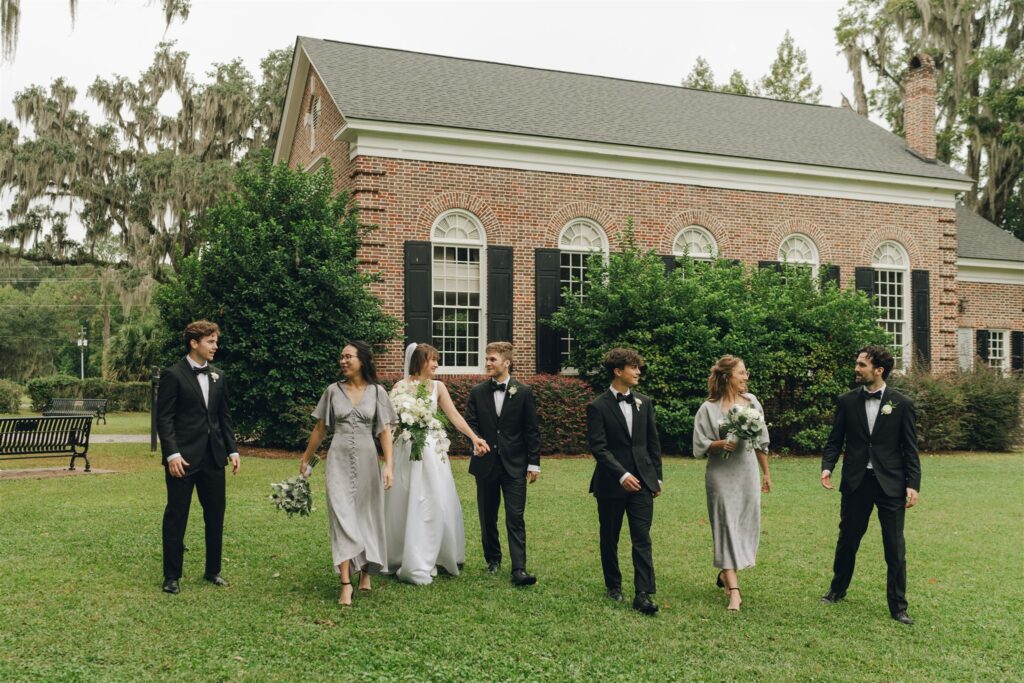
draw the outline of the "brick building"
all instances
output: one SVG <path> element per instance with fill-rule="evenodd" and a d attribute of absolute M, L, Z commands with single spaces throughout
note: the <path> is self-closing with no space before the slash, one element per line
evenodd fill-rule
<path fill-rule="evenodd" d="M 1021 242 L 956 206 L 956 196 L 969 188 L 972 180 L 935 159 L 935 81 L 930 61 L 915 60 L 907 72 L 906 142 L 849 110 L 409 52 L 300 37 L 296 44 L 276 159 L 310 171 L 330 163 L 337 186 L 353 192 L 365 221 L 378 225 L 359 253 L 361 265 L 384 276 L 376 291 L 388 311 L 406 322 L 406 340 L 430 341 L 442 351 L 441 374 L 482 372 L 482 349 L 489 339 L 511 339 L 516 345 L 516 365 L 522 373 L 558 371 L 572 338 L 537 323 L 558 306 L 563 286 L 581 276 L 589 253 L 615 251 L 628 218 L 633 220 L 638 243 L 666 257 L 730 258 L 758 268 L 786 260 L 877 296 L 880 323 L 893 333 L 901 363 L 924 361 L 945 372 L 979 355 L 1020 366 L 1024 325 L 1024 259 Z M 381 359 L 384 371 L 401 369 L 400 341 Z M 970 230 L 971 240 L 958 239 L 958 230 Z"/>

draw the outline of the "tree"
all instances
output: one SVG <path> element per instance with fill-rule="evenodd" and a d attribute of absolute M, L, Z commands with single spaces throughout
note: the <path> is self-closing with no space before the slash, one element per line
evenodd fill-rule
<path fill-rule="evenodd" d="M 12 61 L 16 52 L 21 16 L 20 8 L 21 0 L 0 0 L 0 57 L 0 61 Z M 183 21 L 187 19 L 190 11 L 191 0 L 160 0 L 160 5 L 164 13 L 165 21 L 168 27 L 177 17 Z M 74 24 L 78 8 L 78 0 L 69 0 L 69 8 L 72 24 Z M 153 0 L 149 0 L 148 4 L 153 4 Z"/>
<path fill-rule="evenodd" d="M 688 75 L 682 80 L 681 85 L 688 88 L 704 90 L 716 90 L 713 72 L 709 64 L 702 56 L 698 56 L 693 67 Z"/>
<path fill-rule="evenodd" d="M 628 225 L 622 251 L 611 254 L 606 264 L 600 256 L 592 258 L 587 270 L 586 299 L 569 296 L 550 322 L 557 328 L 571 330 L 574 342 L 568 363 L 597 390 L 608 385 L 600 361 L 603 354 L 614 345 L 638 348 L 648 363 L 640 389 L 655 400 L 661 432 L 681 451 L 690 452 L 694 415 L 706 396 L 708 370 L 719 356 L 729 353 L 744 357 L 751 372 L 751 388 L 768 411 L 773 447 L 813 451 L 821 448 L 830 428 L 834 397 L 848 388 L 855 350 L 865 343 L 885 342 L 887 333 L 875 324 L 876 310 L 866 296 L 852 289 L 840 290 L 833 284 L 816 283 L 801 269 L 748 271 L 725 260 L 712 264 L 681 258 L 676 269 L 668 273 L 660 256 L 639 249 Z"/>
<path fill-rule="evenodd" d="M 936 62 L 938 119 L 937 129 L 938 159 L 957 165 L 978 184 L 966 193 L 965 203 L 991 222 L 1008 227 L 1008 209 L 1019 205 L 1020 181 L 1024 167 L 1024 77 L 1024 3 L 1020 0 L 922 0 L 894 2 L 887 0 L 850 0 L 841 12 L 834 34 L 844 52 L 854 81 L 855 108 L 863 117 L 872 112 L 882 115 L 896 134 L 903 133 L 903 76 L 912 56 L 925 52 Z M 869 90 L 865 85 L 865 68 L 877 79 L 877 86 Z"/>
<path fill-rule="evenodd" d="M 787 29 L 783 40 L 777 48 L 777 55 L 767 74 L 760 81 L 760 90 L 764 96 L 782 100 L 807 103 L 820 103 L 821 86 L 814 86 L 813 79 L 807 67 L 806 51 L 795 46 L 791 33 Z"/>
<path fill-rule="evenodd" d="M 84 113 L 74 108 L 77 91 L 59 78 L 47 90 L 37 85 L 17 94 L 14 101 L 18 119 L 30 126 L 32 135 L 23 141 L 13 123 L 0 121 L 0 188 L 14 192 L 9 225 L 1 234 L 17 246 L 18 256 L 56 263 L 90 263 L 131 266 L 147 270 L 155 278 L 166 279 L 163 264 L 193 252 L 198 243 L 193 227 L 217 196 L 230 188 L 237 161 L 267 146 L 277 136 L 292 51 L 271 51 L 261 63 L 262 79 L 258 85 L 239 60 L 213 66 L 208 84 L 197 83 L 187 71 L 188 55 L 165 43 L 157 48 L 152 65 L 134 81 L 121 76 L 95 79 L 87 94 L 102 107 L 106 120 L 94 125 Z M 57 236 L 71 212 L 86 229 L 83 245 L 53 240 L 50 250 L 25 251 L 26 237 Z M 36 208 L 41 203 L 67 205 L 67 211 L 47 213 Z M 160 112 L 169 97 L 177 98 L 177 112 L 169 116 Z M 113 254 L 98 247 L 114 238 L 120 248 Z"/>
<path fill-rule="evenodd" d="M 756 96 L 761 94 L 756 84 L 748 83 L 742 73 L 738 70 L 734 70 L 731 75 L 728 83 L 717 87 L 722 92 L 741 95 L 747 95 Z"/>
<path fill-rule="evenodd" d="M 360 271 L 356 256 L 365 228 L 360 227 L 354 204 L 346 191 L 335 195 L 330 166 L 312 175 L 272 163 L 269 150 L 243 164 L 235 180 L 236 190 L 212 206 L 202 219 L 203 249 L 181 259 L 178 277 L 160 288 L 156 296 L 165 329 L 176 332 L 193 319 L 205 318 L 218 322 L 224 332 L 217 361 L 231 373 L 231 406 L 240 434 L 270 446 L 295 446 L 310 409 L 325 386 L 337 377 L 338 357 L 345 340 L 363 339 L 379 348 L 398 333 L 399 321 L 384 314 L 381 303 L 367 289 L 374 278 Z M 175 342 L 168 357 L 180 357 L 181 348 Z"/>

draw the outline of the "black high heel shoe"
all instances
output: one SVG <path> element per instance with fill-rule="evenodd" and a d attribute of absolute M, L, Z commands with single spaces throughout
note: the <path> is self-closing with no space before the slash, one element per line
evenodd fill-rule
<path fill-rule="evenodd" d="M 724 584 L 722 576 L 723 576 L 724 570 L 721 570 L 718 575 L 716 579 L 716 586 L 720 588 L 725 588 L 725 584 Z"/>

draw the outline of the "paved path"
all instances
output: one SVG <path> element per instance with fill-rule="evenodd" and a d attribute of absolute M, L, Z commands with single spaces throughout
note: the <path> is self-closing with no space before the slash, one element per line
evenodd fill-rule
<path fill-rule="evenodd" d="M 91 444 L 129 443 L 150 443 L 150 436 L 142 434 L 133 434 L 129 435 L 123 434 L 91 434 L 89 440 Z"/>

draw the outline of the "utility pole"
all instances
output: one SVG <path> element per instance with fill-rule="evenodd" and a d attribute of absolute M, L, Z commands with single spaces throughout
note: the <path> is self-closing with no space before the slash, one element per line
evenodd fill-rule
<path fill-rule="evenodd" d="M 84 325 L 81 328 L 80 335 L 77 341 L 77 343 L 80 349 L 80 379 L 84 380 L 84 354 L 85 350 L 88 345 L 88 340 L 86 334 L 86 329 Z"/>

